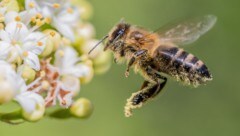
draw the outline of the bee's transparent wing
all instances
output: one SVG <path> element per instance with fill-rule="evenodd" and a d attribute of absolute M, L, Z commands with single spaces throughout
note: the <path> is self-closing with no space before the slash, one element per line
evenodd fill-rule
<path fill-rule="evenodd" d="M 163 27 L 156 31 L 159 35 L 159 37 L 163 43 L 164 42 L 173 43 L 177 45 L 184 45 L 192 43 L 197 40 L 200 36 L 204 34 L 213 27 L 216 22 L 217 19 L 216 16 L 212 15 L 205 15 L 207 16 L 197 17 L 199 18 L 194 18 L 177 23 L 168 25 Z"/>

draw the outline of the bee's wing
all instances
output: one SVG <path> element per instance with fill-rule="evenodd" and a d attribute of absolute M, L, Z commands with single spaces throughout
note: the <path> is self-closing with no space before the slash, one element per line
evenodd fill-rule
<path fill-rule="evenodd" d="M 212 15 L 205 15 L 207 16 L 197 17 L 199 18 L 194 18 L 176 23 L 165 26 L 157 30 L 155 33 L 158 33 L 161 41 L 164 42 L 173 43 L 177 45 L 184 45 L 192 43 L 197 40 L 200 36 L 204 34 L 213 27 L 216 22 L 217 18 L 216 16 Z"/>

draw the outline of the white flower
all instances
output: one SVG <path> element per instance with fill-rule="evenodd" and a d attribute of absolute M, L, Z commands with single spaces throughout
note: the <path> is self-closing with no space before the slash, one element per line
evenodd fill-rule
<path fill-rule="evenodd" d="M 61 49 L 58 50 L 55 55 L 55 60 L 54 65 L 58 70 L 61 78 L 60 80 L 62 88 L 66 89 L 64 90 L 69 90 L 74 96 L 78 94 L 80 90 L 80 83 L 79 78 L 88 76 L 91 72 L 89 67 L 87 65 L 80 63 L 81 61 L 81 59 L 79 58 L 77 53 L 73 48 L 69 46 L 66 46 Z"/>
<path fill-rule="evenodd" d="M 79 63 L 81 60 L 78 56 L 77 52 L 72 48 L 69 46 L 67 46 L 63 48 L 58 50 L 55 55 L 55 59 L 54 66 L 56 66 L 58 68 L 61 75 L 62 76 L 68 75 L 71 76 L 77 77 L 77 78 L 86 76 L 90 73 L 90 69 L 87 65 Z"/>
<path fill-rule="evenodd" d="M 21 106 L 23 110 L 22 114 L 25 119 L 29 121 L 36 121 L 42 118 L 44 114 L 45 110 L 45 106 L 44 99 L 39 94 L 32 92 L 31 92 L 25 91 L 27 92 L 23 92 L 16 96 L 15 99 Z"/>
<path fill-rule="evenodd" d="M 5 103 L 11 101 L 18 92 L 17 93 L 18 85 L 15 83 L 18 83 L 18 76 L 11 66 L 11 65 L 4 61 L 0 60 L 0 91 L 0 104 Z"/>
<path fill-rule="evenodd" d="M 13 62 L 19 57 L 23 59 L 25 64 L 29 65 L 32 68 L 36 70 L 40 70 L 39 58 L 38 60 L 38 55 L 41 54 L 45 46 L 46 37 L 47 36 L 40 32 L 33 32 L 28 29 L 23 23 L 19 22 L 11 22 L 6 25 L 5 30 L 0 30 L 0 40 L 1 38 L 0 45 L 0 59 L 5 60 L 9 62 Z"/>
<path fill-rule="evenodd" d="M 70 3 L 65 0 L 50 0 L 52 1 L 46 0 L 26 0 L 25 3 L 25 8 L 28 9 L 33 8 L 29 5 L 34 5 L 35 9 L 45 17 L 62 35 L 68 38 L 73 41 L 75 40 L 74 33 L 74 27 L 77 23 L 79 19 L 80 15 L 79 10 L 75 7 L 71 5 L 70 4 Z"/>
<path fill-rule="evenodd" d="M 37 114 L 39 116 L 44 113 L 44 101 L 42 97 L 43 96 L 41 96 L 33 91 L 34 92 L 28 92 L 28 90 L 30 86 L 27 86 L 25 82 L 13 69 L 10 64 L 4 61 L 0 60 L 0 103 L 4 103 L 14 99 L 20 104 L 23 109 L 24 116 L 28 117 L 32 119 L 36 119 Z"/>

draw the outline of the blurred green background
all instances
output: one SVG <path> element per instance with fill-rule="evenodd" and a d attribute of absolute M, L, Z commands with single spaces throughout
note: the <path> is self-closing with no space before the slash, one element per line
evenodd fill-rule
<path fill-rule="evenodd" d="M 112 26 L 118 22 L 123 16 L 128 22 L 149 28 L 153 30 L 168 22 L 182 17 L 203 15 L 208 14 L 213 14 L 218 17 L 218 21 L 215 27 L 191 46 L 185 49 L 194 54 L 203 60 L 209 67 L 215 79 L 207 85 L 195 89 L 183 86 L 173 80 L 169 81 L 165 89 L 165 93 L 154 101 L 150 102 L 141 109 L 134 112 L 134 116 L 130 118 L 124 118 L 123 109 L 126 100 L 131 94 L 139 88 L 143 80 L 141 76 L 131 73 L 129 78 L 124 78 L 124 73 L 126 66 L 113 64 L 111 70 L 105 75 L 95 77 L 91 83 L 82 87 L 81 95 L 90 99 L 94 102 L 95 110 L 91 118 L 84 120 L 74 120 L 76 119 L 65 120 L 45 119 L 37 123 L 26 123 L 22 125 L 13 126 L 0 123 L 0 136 L 12 136 L 16 135 L 21 136 L 41 136 L 45 135 L 56 136 L 63 136 L 67 135 L 72 136 L 228 136 L 240 136 L 240 94 L 239 77 L 240 61 L 238 60 L 240 51 L 240 14 L 240 0 L 200 0 L 196 1 L 190 0 L 89 0 L 94 7 L 95 13 L 92 22 L 95 26 L 97 31 L 97 37 L 99 38 L 106 34 Z"/>

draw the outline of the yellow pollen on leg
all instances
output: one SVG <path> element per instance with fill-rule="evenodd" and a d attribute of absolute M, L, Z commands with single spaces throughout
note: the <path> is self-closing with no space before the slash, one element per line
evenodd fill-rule
<path fill-rule="evenodd" d="M 29 56 L 28 55 L 28 52 L 26 51 L 24 51 L 22 55 L 25 57 Z"/>
<path fill-rule="evenodd" d="M 21 21 L 21 17 L 20 16 L 16 16 L 15 19 L 15 21 L 20 22 Z"/>
<path fill-rule="evenodd" d="M 56 8 L 60 8 L 60 4 L 56 3 L 55 2 L 52 6 L 52 7 L 58 9 Z"/>

